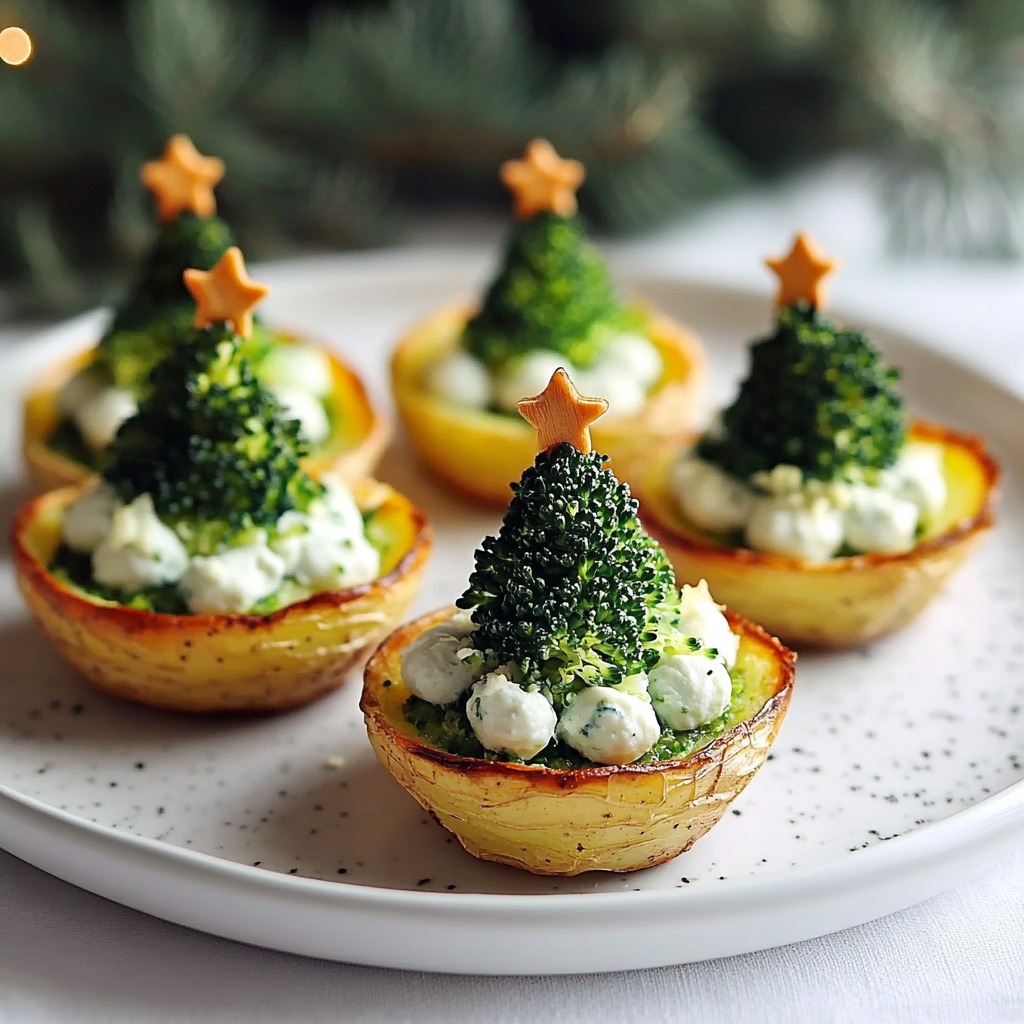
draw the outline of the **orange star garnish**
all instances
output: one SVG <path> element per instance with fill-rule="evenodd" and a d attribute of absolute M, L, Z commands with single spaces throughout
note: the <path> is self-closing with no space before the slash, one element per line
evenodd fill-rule
<path fill-rule="evenodd" d="M 267 286 L 252 281 L 246 270 L 241 251 L 238 247 L 229 247 L 210 270 L 186 269 L 183 275 L 185 285 L 196 302 L 196 310 L 193 325 L 198 328 L 221 322 L 230 324 L 235 333 L 243 337 L 252 336 L 252 311 L 269 290 Z"/>
<path fill-rule="evenodd" d="M 213 188 L 225 174 L 225 163 L 217 158 L 203 156 L 195 148 L 188 136 L 179 133 L 168 141 L 161 159 L 145 163 L 141 170 L 141 179 L 154 196 L 162 220 L 170 220 L 183 211 L 190 211 L 200 216 L 211 216 L 216 208 Z"/>
<path fill-rule="evenodd" d="M 575 192 L 584 179 L 584 167 L 579 161 L 561 159 L 550 143 L 543 139 L 535 139 L 528 145 L 522 160 L 505 161 L 501 168 L 501 180 L 513 193 L 517 218 L 525 219 L 539 212 L 549 211 L 564 216 L 572 215 L 577 209 Z"/>
<path fill-rule="evenodd" d="M 782 258 L 764 260 L 766 264 L 779 278 L 779 288 L 775 302 L 776 308 L 781 308 L 803 300 L 818 308 L 824 307 L 826 294 L 824 279 L 838 266 L 837 262 L 822 255 L 813 241 L 804 233 L 798 233 L 789 254 Z"/>
<path fill-rule="evenodd" d="M 563 368 L 559 368 L 552 376 L 543 392 L 537 396 L 520 400 L 517 404 L 518 411 L 537 431 L 537 448 L 541 452 L 566 441 L 585 454 L 592 450 L 589 425 L 603 414 L 608 408 L 608 403 L 605 399 L 582 397 Z"/>

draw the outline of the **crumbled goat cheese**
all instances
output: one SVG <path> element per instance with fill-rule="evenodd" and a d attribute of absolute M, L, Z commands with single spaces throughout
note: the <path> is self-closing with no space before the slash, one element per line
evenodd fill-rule
<path fill-rule="evenodd" d="M 629 333 L 619 335 L 609 339 L 598 362 L 612 369 L 620 375 L 630 377 L 637 381 L 645 391 L 652 389 L 660 378 L 664 369 L 664 362 L 660 352 L 652 342 L 642 335 Z"/>
<path fill-rule="evenodd" d="M 492 402 L 492 382 L 486 366 L 469 353 L 458 350 L 446 355 L 428 367 L 425 376 L 426 387 L 434 396 L 453 404 L 475 409 L 486 409 Z"/>
<path fill-rule="evenodd" d="M 646 389 L 641 381 L 621 368 L 609 364 L 603 361 L 597 361 L 590 369 L 570 370 L 570 375 L 580 393 L 586 396 L 604 398 L 608 403 L 607 415 L 615 417 L 623 417 L 635 415 L 641 411 L 646 403 L 647 397 Z"/>
<path fill-rule="evenodd" d="M 818 563 L 827 562 L 841 547 L 844 537 L 844 519 L 842 511 L 823 498 L 805 501 L 798 496 L 782 497 L 766 497 L 755 500 L 746 527 L 746 539 L 755 550 L 799 558 Z"/>
<path fill-rule="evenodd" d="M 332 367 L 326 353 L 312 346 L 297 344 L 276 346 L 260 363 L 260 376 L 269 386 L 323 398 L 330 394 L 332 387 Z"/>
<path fill-rule="evenodd" d="M 131 390 L 109 386 L 99 390 L 89 399 L 80 404 L 71 417 L 88 445 L 96 451 L 101 451 L 111 442 L 122 424 L 137 412 L 136 400 Z"/>
<path fill-rule="evenodd" d="M 682 634 L 700 639 L 706 648 L 715 648 L 726 666 L 730 668 L 735 664 L 740 638 L 732 631 L 720 605 L 713 600 L 705 580 L 701 580 L 696 586 L 682 585 L 681 593 L 679 630 Z"/>
<path fill-rule="evenodd" d="M 402 679 L 413 694 L 433 704 L 445 705 L 455 700 L 476 681 L 480 674 L 481 653 L 473 649 L 464 636 L 456 635 L 449 631 L 446 624 L 441 624 L 423 632 L 401 653 Z"/>
<path fill-rule="evenodd" d="M 144 494 L 113 512 L 108 533 L 92 552 L 93 577 L 98 583 L 130 593 L 145 587 L 177 581 L 188 568 L 188 555 L 179 537 L 156 516 L 151 496 Z"/>
<path fill-rule="evenodd" d="M 881 488 L 862 485 L 856 485 L 850 488 L 849 503 L 844 511 L 844 533 L 847 544 L 857 551 L 893 553 L 908 551 L 915 547 L 918 510 L 916 505 Z"/>
<path fill-rule="evenodd" d="M 688 453 L 674 465 L 670 483 L 684 514 L 700 529 L 716 532 L 726 532 L 742 529 L 748 520 L 754 499 L 752 491 L 743 483 L 715 465 Z"/>
<path fill-rule="evenodd" d="M 557 736 L 586 758 L 598 764 L 624 764 L 633 762 L 651 748 L 661 735 L 661 729 L 651 704 L 641 698 L 612 687 L 596 686 L 583 689 L 562 713 L 557 726 Z"/>
<path fill-rule="evenodd" d="M 654 709 L 659 719 L 672 729 L 689 730 L 711 722 L 723 713 L 731 702 L 731 681 L 728 670 L 721 660 L 707 657 L 704 653 L 676 654 L 664 658 L 650 671 L 649 690 Z"/>
<path fill-rule="evenodd" d="M 534 350 L 512 360 L 494 376 L 494 399 L 498 407 L 505 412 L 513 413 L 517 411 L 517 404 L 521 399 L 538 395 L 544 390 L 554 372 L 560 368 L 566 368 L 571 376 L 574 372 L 564 356 L 542 350 Z"/>
<path fill-rule="evenodd" d="M 499 670 L 488 674 L 473 686 L 466 708 L 466 715 L 471 728 L 478 739 L 486 749 L 496 752 L 508 752 L 526 760 L 538 754 L 553 739 L 556 723 L 556 713 L 543 693 L 524 689 Z"/>
<path fill-rule="evenodd" d="M 112 517 L 121 504 L 113 488 L 103 482 L 82 495 L 64 511 L 61 527 L 62 538 L 71 549 L 83 553 L 90 553 L 105 539 L 110 531 Z"/>
<path fill-rule="evenodd" d="M 267 546 L 265 542 L 235 547 L 214 555 L 193 557 L 180 582 L 180 587 L 192 612 L 200 614 L 223 614 L 247 612 L 259 601 L 275 592 L 280 586 L 284 577 L 284 561 Z"/>
<path fill-rule="evenodd" d="M 891 490 L 898 496 L 913 503 L 917 508 L 922 521 L 929 523 L 944 509 L 948 498 L 948 490 L 943 469 L 943 453 L 940 446 L 923 442 L 909 442 L 904 448 L 894 466 L 886 472 L 886 480 Z"/>
<path fill-rule="evenodd" d="M 282 409 L 281 417 L 299 421 L 301 435 L 313 445 L 322 443 L 330 434 L 330 422 L 322 402 L 318 397 L 304 391 L 273 385 L 272 390 Z"/>

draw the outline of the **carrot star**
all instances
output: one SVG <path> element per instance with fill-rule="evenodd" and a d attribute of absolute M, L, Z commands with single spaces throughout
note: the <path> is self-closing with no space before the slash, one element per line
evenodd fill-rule
<path fill-rule="evenodd" d="M 579 161 L 561 159 L 549 142 L 543 139 L 535 139 L 527 147 L 523 159 L 507 161 L 501 166 L 501 180 L 513 193 L 517 218 L 525 219 L 539 212 L 549 211 L 564 216 L 572 215 L 577 209 L 575 192 L 584 179 L 584 167 Z"/>
<path fill-rule="evenodd" d="M 229 323 L 237 335 L 249 337 L 252 331 L 252 311 L 269 290 L 267 286 L 253 282 L 247 273 L 240 248 L 230 246 L 210 270 L 186 269 L 183 275 L 185 285 L 196 302 L 196 311 L 193 323 L 195 327 L 205 327 L 218 322 Z"/>
<path fill-rule="evenodd" d="M 582 397 L 563 368 L 555 371 L 543 392 L 537 396 L 520 400 L 517 404 L 518 411 L 538 432 L 537 448 L 541 452 L 566 441 L 585 454 L 592 450 L 589 425 L 607 411 L 608 403 L 604 399 Z"/>
<path fill-rule="evenodd" d="M 801 301 L 806 301 L 818 309 L 825 304 L 825 294 L 824 279 L 837 267 L 837 262 L 822 255 L 813 241 L 804 233 L 798 233 L 789 254 L 782 258 L 764 260 L 766 264 L 779 278 L 779 288 L 775 302 L 776 309 Z"/>
<path fill-rule="evenodd" d="M 211 216 L 216 208 L 213 188 L 224 176 L 225 166 L 221 159 L 200 155 L 186 134 L 174 135 L 168 142 L 161 159 L 145 163 L 141 170 L 141 179 L 154 196 L 162 220 L 170 220 L 183 211 L 190 211 L 200 216 Z"/>

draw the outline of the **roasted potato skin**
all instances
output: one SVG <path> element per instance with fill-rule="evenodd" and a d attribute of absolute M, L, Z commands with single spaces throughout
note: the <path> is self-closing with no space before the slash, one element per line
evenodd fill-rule
<path fill-rule="evenodd" d="M 371 476 L 391 437 L 391 424 L 375 410 L 360 379 L 341 359 L 327 349 L 323 349 L 331 365 L 332 387 L 327 403 L 332 423 L 332 433 L 305 461 L 305 468 L 315 476 L 330 472 L 351 483 Z M 87 467 L 51 448 L 47 442 L 61 419 L 56 398 L 63 385 L 78 371 L 91 363 L 95 357 L 95 349 L 88 349 L 57 362 L 36 379 L 24 401 L 22 421 L 22 453 L 35 490 L 39 493 L 82 482 L 92 475 Z M 278 332 L 279 339 L 286 344 L 308 341 L 295 334 Z"/>
<path fill-rule="evenodd" d="M 511 496 L 510 482 L 518 479 L 537 455 L 534 429 L 517 417 L 462 408 L 431 395 L 421 382 L 427 366 L 453 350 L 473 309 L 462 304 L 441 309 L 414 326 L 400 341 L 391 359 L 392 386 L 399 415 L 410 442 L 429 469 L 449 486 L 468 497 L 490 505 L 504 507 Z M 666 368 L 661 382 L 651 395 L 643 411 L 636 416 L 599 420 L 592 428 L 593 448 L 610 456 L 610 465 L 619 477 L 633 484 L 631 469 L 649 446 L 681 434 L 698 416 L 704 400 L 708 370 L 702 343 L 693 332 L 660 314 L 642 308 L 646 335 L 662 354 Z"/>
<path fill-rule="evenodd" d="M 627 872 L 663 863 L 688 849 L 717 822 L 764 762 L 787 710 L 793 686 L 795 655 L 754 624 L 730 614 L 730 624 L 741 636 L 740 663 L 754 674 L 765 698 L 755 714 L 685 759 L 643 765 L 603 766 L 566 770 L 461 757 L 428 746 L 405 720 L 401 710 L 409 693 L 401 678 L 401 651 L 424 630 L 448 617 L 454 609 L 443 609 L 402 626 L 382 643 L 366 665 L 361 705 L 370 741 L 381 763 L 412 796 L 474 856 L 544 875 L 572 875 L 591 870 Z"/>
<path fill-rule="evenodd" d="M 343 684 L 350 669 L 405 613 L 416 592 L 432 544 L 426 517 L 399 493 L 375 481 L 363 481 L 353 489 L 361 508 L 378 508 L 376 520 L 392 546 L 379 580 L 343 591 L 321 593 L 267 615 L 169 615 L 125 607 L 100 600 L 61 583 L 46 568 L 58 544 L 61 516 L 80 491 L 79 487 L 64 488 L 29 501 L 14 517 L 11 549 L 19 588 L 37 621 L 62 656 L 98 689 L 141 703 L 188 712 L 249 711 L 277 710 L 304 704 Z"/>
<path fill-rule="evenodd" d="M 695 583 L 705 578 L 713 594 L 727 606 L 759 622 L 772 633 L 797 646 L 838 648 L 862 644 L 904 626 L 922 611 L 993 525 L 1001 469 L 978 437 L 921 420 L 911 426 L 911 439 L 942 445 L 949 496 L 946 512 L 913 550 L 900 554 L 873 553 L 832 559 L 824 564 L 724 545 L 685 522 L 667 486 L 668 471 L 679 450 L 664 451 L 650 462 L 639 491 L 643 523 L 665 550 L 681 582 Z"/>

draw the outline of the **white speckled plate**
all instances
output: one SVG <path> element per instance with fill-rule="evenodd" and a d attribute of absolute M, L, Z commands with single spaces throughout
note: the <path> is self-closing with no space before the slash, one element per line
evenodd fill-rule
<path fill-rule="evenodd" d="M 633 875 L 543 879 L 472 860 L 406 796 L 373 760 L 357 708 L 359 680 L 315 705 L 275 717 L 194 719 L 138 708 L 90 691 L 49 649 L 20 603 L 5 561 L 0 592 L 0 845 L 43 869 L 110 898 L 176 922 L 268 947 L 360 963 L 459 972 L 518 973 L 601 971 L 676 963 L 764 948 L 833 931 L 901 908 L 957 883 L 1019 838 L 1024 818 L 1024 481 L 1020 476 L 1024 407 L 1000 387 L 911 341 L 878 331 L 891 359 L 904 368 L 906 393 L 917 412 L 986 435 L 1007 470 L 999 525 L 948 592 L 917 622 L 897 636 L 845 654 L 802 656 L 791 710 L 772 758 L 723 822 L 691 851 L 671 863 Z M 377 399 L 386 402 L 384 369 L 389 345 L 402 327 L 443 300 L 472 293 L 487 263 L 434 265 L 424 258 L 316 261 L 266 272 L 275 289 L 266 311 L 271 319 L 310 330 L 338 345 L 364 373 Z M 749 339 L 768 322 L 768 302 L 762 295 L 634 275 L 629 285 L 704 334 L 715 366 L 717 399 L 730 394 Z M 399 442 L 380 474 L 405 490 L 434 517 L 438 545 L 417 610 L 448 603 L 463 587 L 477 540 L 499 520 L 450 497 L 422 475 Z M 18 400 L 28 378 L 59 354 L 90 342 L 98 319 L 78 319 L 7 355 L 0 390 L 0 503 L 8 517 L 26 493 L 17 451 Z"/>

